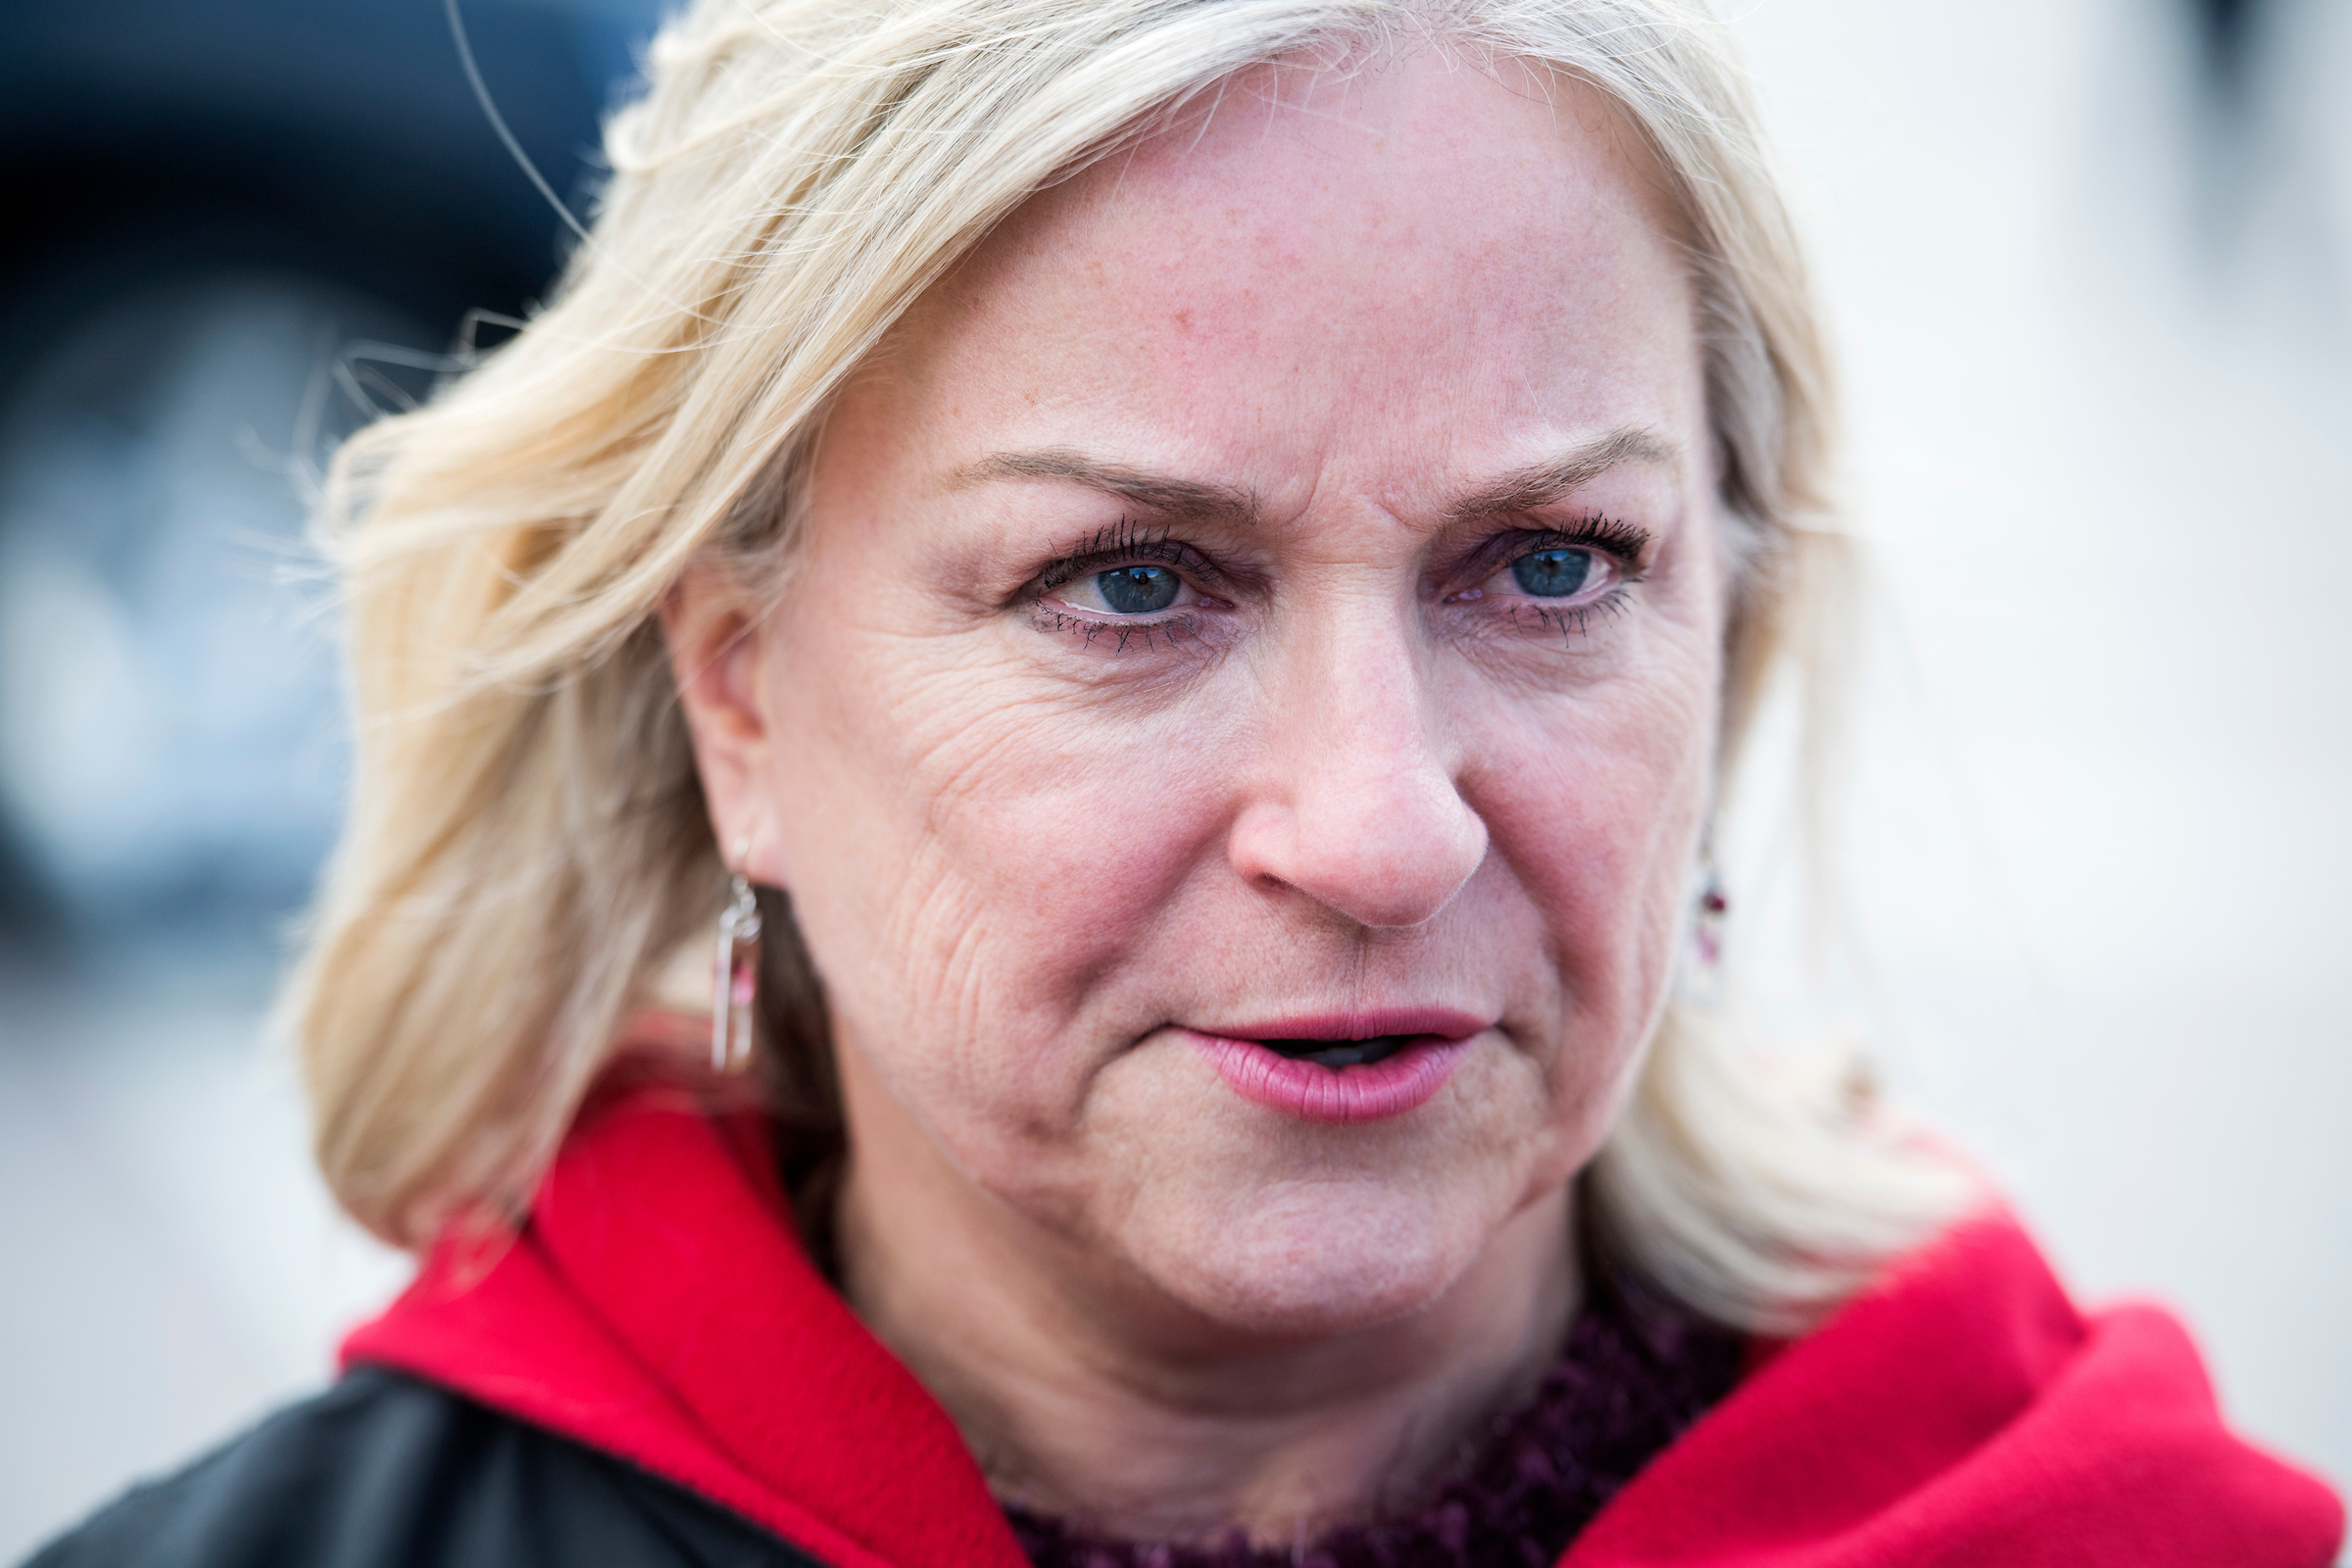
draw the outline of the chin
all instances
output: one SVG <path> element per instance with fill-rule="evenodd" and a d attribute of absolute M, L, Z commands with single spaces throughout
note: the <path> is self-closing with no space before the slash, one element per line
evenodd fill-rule
<path fill-rule="evenodd" d="M 1151 1204 L 1134 1213 L 1125 1250 L 1150 1282 L 1199 1315 L 1234 1332 L 1278 1339 L 1327 1338 L 1390 1322 L 1427 1308 L 1463 1275 L 1511 1208 L 1480 1193 L 1444 1194 L 1391 1180 L 1351 1179 L 1280 1181 L 1221 1200 Z"/>

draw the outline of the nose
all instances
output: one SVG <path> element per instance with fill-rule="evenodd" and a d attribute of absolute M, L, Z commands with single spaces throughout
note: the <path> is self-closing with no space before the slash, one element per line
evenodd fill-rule
<path fill-rule="evenodd" d="M 1253 885 L 1287 885 L 1361 927 L 1403 928 L 1422 924 L 1444 909 L 1471 878 L 1488 851 L 1488 827 L 1458 787 L 1458 744 L 1432 695 L 1424 655 L 1406 626 L 1337 626 L 1309 639 L 1263 684 L 1262 763 L 1234 821 L 1227 853 L 1235 870 Z"/>

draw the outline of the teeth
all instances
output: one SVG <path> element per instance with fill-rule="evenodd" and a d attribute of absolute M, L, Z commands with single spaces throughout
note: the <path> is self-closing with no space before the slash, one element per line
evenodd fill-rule
<path fill-rule="evenodd" d="M 1375 1063 L 1405 1049 L 1421 1037 L 1412 1035 L 1392 1035 L 1352 1041 L 1276 1039 L 1259 1042 L 1266 1048 L 1289 1058 L 1311 1061 L 1331 1069 Z"/>

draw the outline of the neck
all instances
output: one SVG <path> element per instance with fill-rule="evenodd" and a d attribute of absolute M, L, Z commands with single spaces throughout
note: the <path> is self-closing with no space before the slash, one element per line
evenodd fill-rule
<path fill-rule="evenodd" d="M 863 1157 L 852 1158 L 837 1218 L 844 1288 L 855 1309 L 946 1406 L 1004 1501 L 1136 1541 L 1210 1541 L 1238 1528 L 1261 1544 L 1302 1543 L 1338 1527 L 1406 1510 L 1464 1465 L 1493 1422 L 1531 1394 L 1562 1343 L 1578 1295 L 1567 1193 L 1555 1191 L 1516 1214 L 1442 1298 L 1404 1318 L 1314 1338 L 1274 1339 L 1217 1324 L 1103 1260 L 1102 1250 L 1028 1220 L 953 1173 L 916 1128 L 862 1121 Z"/>

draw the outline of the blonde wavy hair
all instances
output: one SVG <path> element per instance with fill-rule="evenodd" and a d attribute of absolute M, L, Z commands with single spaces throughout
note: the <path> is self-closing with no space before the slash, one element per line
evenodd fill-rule
<path fill-rule="evenodd" d="M 329 471 L 318 531 L 344 580 L 358 745 L 350 815 L 282 1013 L 304 1055 L 322 1171 L 347 1210 L 383 1237 L 416 1246 L 457 1213 L 515 1214 L 672 954 L 716 919 L 723 881 L 656 611 L 689 564 L 714 564 L 772 587 L 792 568 L 805 455 L 833 391 L 925 288 L 1028 197 L 1205 102 L 1236 72 L 1287 62 L 1328 66 L 1385 48 L 1443 48 L 1468 64 L 1516 56 L 1582 78 L 1611 97 L 1653 148 L 1682 207 L 1738 579 L 1725 644 L 1727 769 L 1769 672 L 1807 626 L 1836 540 L 1807 525 L 1823 510 L 1832 380 L 1801 261 L 1728 35 L 1689 0 L 699 0 L 654 40 L 646 94 L 609 122 L 610 187 L 549 306 L 422 407 L 354 436 Z M 1687 1303 L 1737 1325 L 1795 1325 L 1837 1300 L 1951 1210 L 1952 1182 L 1845 1104 L 1773 1077 L 1706 1011 L 1676 1002 L 1584 1190 L 1598 1244 Z M 771 895 L 761 1052 L 778 1115 L 818 1130 L 836 1122 L 823 1003 L 780 895 Z"/>

